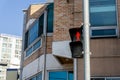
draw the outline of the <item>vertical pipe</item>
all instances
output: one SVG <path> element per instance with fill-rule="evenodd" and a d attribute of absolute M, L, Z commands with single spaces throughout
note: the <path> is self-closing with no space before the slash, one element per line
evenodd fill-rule
<path fill-rule="evenodd" d="M 83 21 L 84 25 L 83 29 L 84 33 L 83 31 L 84 41 L 84 79 L 86 80 L 90 80 L 90 36 L 89 32 L 90 34 L 89 29 L 90 25 L 89 20 L 89 0 L 83 0 L 83 19 L 84 17 Z"/>
<path fill-rule="evenodd" d="M 24 44 L 25 34 L 26 22 L 26 10 L 23 10 L 24 15 L 23 22 L 23 26 L 22 39 L 22 49 L 21 53 L 22 51 L 21 56 L 20 69 L 20 80 L 22 80 L 22 75 L 23 67 L 24 55 Z"/>
<path fill-rule="evenodd" d="M 46 80 L 46 52 L 47 54 L 46 49 L 46 44 L 47 32 L 47 10 L 45 10 L 44 13 L 44 31 L 43 35 L 44 39 L 44 60 L 43 73 L 43 79 L 41 80 Z"/>
<path fill-rule="evenodd" d="M 77 58 L 74 58 L 74 80 L 78 80 L 78 73 L 77 75 L 78 71 L 78 67 L 77 66 L 78 62 Z"/>
<path fill-rule="evenodd" d="M 73 61 L 74 67 L 74 80 L 78 80 L 78 69 L 77 64 L 78 66 L 78 62 L 77 58 L 75 58 L 73 59 L 74 63 Z M 75 15 L 74 11 L 75 12 L 74 10 L 75 6 L 75 0 L 73 0 L 73 28 L 74 26 L 74 22 L 75 18 L 74 20 Z"/>

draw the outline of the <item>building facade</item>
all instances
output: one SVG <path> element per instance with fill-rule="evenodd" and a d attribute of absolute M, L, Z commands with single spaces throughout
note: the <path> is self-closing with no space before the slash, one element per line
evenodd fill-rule
<path fill-rule="evenodd" d="M 18 36 L 11 35 L 7 34 L 0 34 L 0 80 L 6 80 L 6 72 L 8 68 L 14 68 L 19 69 L 20 67 L 21 52 L 22 42 L 22 38 Z"/>
<path fill-rule="evenodd" d="M 74 62 L 72 56 L 71 58 L 71 53 L 69 45 L 70 40 L 69 29 L 75 27 L 80 27 L 83 22 L 83 17 L 82 0 L 54 0 L 54 2 L 52 3 L 31 5 L 27 10 L 24 10 L 24 14 L 25 16 L 24 20 L 23 41 L 23 48 L 21 66 L 21 80 L 60 80 L 58 79 L 65 80 L 74 80 L 73 65 Z M 120 19 L 120 1 L 118 0 L 89 0 L 89 5 L 90 7 L 89 11 L 90 19 L 90 49 L 91 53 L 90 57 L 90 64 L 91 76 L 91 80 L 120 80 L 120 45 L 119 47 L 120 41 L 119 37 L 120 33 L 119 23 Z M 79 57 L 78 62 L 78 80 L 84 80 L 84 59 Z"/>

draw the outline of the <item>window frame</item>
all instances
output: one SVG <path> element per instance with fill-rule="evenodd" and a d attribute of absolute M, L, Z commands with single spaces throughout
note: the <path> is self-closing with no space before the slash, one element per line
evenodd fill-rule
<path fill-rule="evenodd" d="M 98 78 L 102 78 L 103 79 L 104 78 L 104 80 L 110 79 L 110 80 L 118 78 L 120 78 L 120 77 L 91 77 L 91 79 L 95 80 L 93 79 Z"/>
<path fill-rule="evenodd" d="M 39 49 L 42 47 L 42 41 L 41 37 L 40 37 L 36 39 L 33 43 L 28 46 L 28 47 L 24 52 L 25 55 L 24 56 L 25 60 L 26 59 L 29 57 Z M 34 44 L 36 44 L 39 40 L 40 42 L 41 43 L 39 47 L 34 50 L 33 49 Z M 31 49 L 29 48 L 32 48 L 32 52 L 27 56 L 26 54 L 27 50 Z"/>
<path fill-rule="evenodd" d="M 118 11 L 117 4 L 118 4 L 117 0 L 115 0 L 116 5 L 115 3 L 116 15 L 116 19 L 117 23 L 116 21 L 116 26 L 90 26 L 90 37 L 93 38 L 100 38 L 104 37 L 102 38 L 107 37 L 119 37 L 119 33 L 118 20 Z M 115 30 L 115 34 L 113 35 L 94 35 L 96 36 L 92 35 L 92 31 L 95 30 L 108 30 L 109 29 L 114 29 Z M 90 14 L 90 13 L 89 12 L 89 14 Z"/>

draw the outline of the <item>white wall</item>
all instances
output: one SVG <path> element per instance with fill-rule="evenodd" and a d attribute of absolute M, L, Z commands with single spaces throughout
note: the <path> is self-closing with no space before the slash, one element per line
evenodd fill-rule
<path fill-rule="evenodd" d="M 69 44 L 70 41 L 56 41 L 58 42 L 53 42 L 52 45 L 52 54 L 55 55 L 64 57 L 69 58 L 71 58 L 71 53 L 70 49 Z"/>
<path fill-rule="evenodd" d="M 47 0 L 48 4 L 50 2 L 54 2 L 54 0 Z"/>
<path fill-rule="evenodd" d="M 44 64 L 44 56 L 43 55 L 41 56 L 37 59 L 32 62 L 23 68 L 23 74 L 22 72 L 23 77 L 22 75 L 23 80 L 25 79 L 23 78 L 29 78 L 29 77 L 34 75 L 39 72 L 43 70 Z M 58 61 L 52 54 L 47 54 L 46 59 L 46 69 L 49 70 L 63 69 L 63 67 Z"/>

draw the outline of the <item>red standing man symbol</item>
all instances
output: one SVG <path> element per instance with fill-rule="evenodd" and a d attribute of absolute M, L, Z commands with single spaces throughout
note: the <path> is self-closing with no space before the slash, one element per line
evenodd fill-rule
<path fill-rule="evenodd" d="M 80 32 L 77 31 L 75 37 L 76 35 L 76 41 L 80 41 L 80 35 L 81 37 Z"/>

